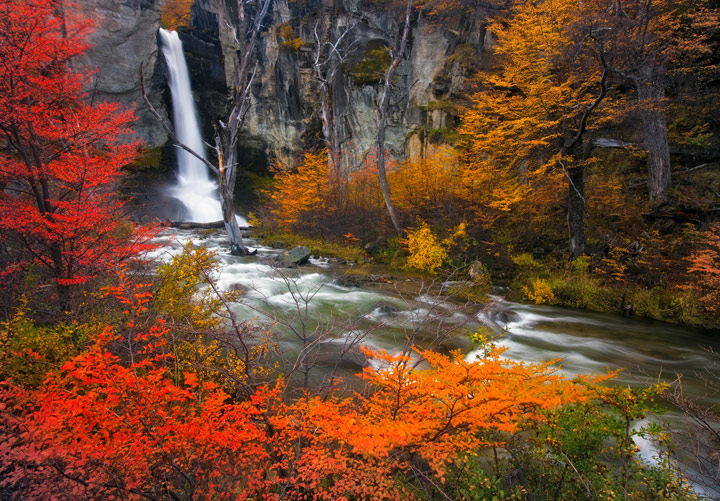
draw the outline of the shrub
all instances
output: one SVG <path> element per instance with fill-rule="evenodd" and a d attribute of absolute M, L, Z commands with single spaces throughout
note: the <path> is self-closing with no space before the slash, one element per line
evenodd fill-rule
<path fill-rule="evenodd" d="M 426 223 L 423 223 L 417 228 L 408 232 L 407 237 L 403 242 L 407 247 L 410 254 L 407 260 L 408 267 L 427 272 L 433 273 L 445 263 L 448 257 L 447 250 L 438 240 Z"/>
<path fill-rule="evenodd" d="M 555 299 L 555 296 L 552 289 L 545 279 L 537 278 L 532 285 L 532 289 L 524 285 L 522 289 L 527 298 L 533 301 L 537 304 L 553 303 Z"/>
<path fill-rule="evenodd" d="M 541 267 L 541 264 L 535 260 L 533 256 L 529 253 L 525 252 L 511 257 L 512 262 L 521 269 L 536 269 Z"/>

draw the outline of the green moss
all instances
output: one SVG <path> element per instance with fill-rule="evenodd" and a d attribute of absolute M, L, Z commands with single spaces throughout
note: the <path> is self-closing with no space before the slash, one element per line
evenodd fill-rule
<path fill-rule="evenodd" d="M 392 61 L 389 49 L 380 42 L 373 42 L 367 45 L 365 54 L 363 58 L 349 68 L 348 73 L 354 80 L 357 85 L 372 85 L 381 82 Z"/>
<path fill-rule="evenodd" d="M 322 240 L 289 233 L 275 233 L 266 231 L 260 227 L 253 229 L 254 235 L 266 245 L 279 245 L 287 248 L 291 248 L 297 246 L 305 246 L 309 248 L 313 255 L 320 255 L 326 257 L 332 257 L 360 263 L 367 262 L 370 258 L 365 250 L 359 246 L 336 242 Z"/>
<path fill-rule="evenodd" d="M 435 129 L 430 129 L 427 133 L 428 140 L 432 144 L 438 144 L 442 143 L 449 144 L 454 144 L 460 139 L 460 135 L 456 129 L 450 128 L 437 128 Z"/>
<path fill-rule="evenodd" d="M 154 169 L 164 170 L 166 166 L 163 163 L 163 146 L 156 147 L 147 149 L 142 152 L 131 165 L 131 168 L 136 171 L 156 170 Z"/>
<path fill-rule="evenodd" d="M 464 44 L 459 44 L 455 49 L 453 53 L 448 60 L 448 63 L 458 62 L 462 67 L 471 68 L 475 65 L 478 58 L 478 51 L 475 47 L 468 43 Z"/>
<path fill-rule="evenodd" d="M 702 325 L 708 327 L 717 327 L 709 324 L 700 317 L 701 309 L 697 291 L 657 287 L 650 289 L 642 289 L 634 290 L 629 293 L 627 302 L 631 304 L 636 315 L 659 320 L 687 325 Z"/>
<path fill-rule="evenodd" d="M 430 101 L 425 108 L 429 111 L 440 110 L 445 111 L 451 114 L 456 114 L 456 106 L 452 101 L 448 100 L 440 100 L 438 101 Z"/>

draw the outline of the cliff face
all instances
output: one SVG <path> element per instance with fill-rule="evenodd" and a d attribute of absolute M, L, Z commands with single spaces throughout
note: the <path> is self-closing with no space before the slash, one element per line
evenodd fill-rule
<path fill-rule="evenodd" d="M 376 127 L 376 105 L 381 87 L 379 79 L 361 72 L 372 66 L 385 47 L 393 47 L 398 28 L 397 22 L 382 6 L 363 0 L 342 0 L 338 8 L 328 9 L 322 0 L 289 3 L 285 0 L 275 0 L 258 49 L 260 56 L 239 158 L 261 169 L 269 159 L 292 163 L 303 149 L 322 142 L 318 85 L 313 67 L 316 45 L 314 31 L 316 23 L 325 23 L 332 37 L 339 33 L 337 26 L 352 26 L 348 38 L 354 47 L 335 79 L 333 97 L 335 113 L 348 155 L 345 159 L 349 166 L 357 166 L 369 152 L 373 152 Z M 455 101 L 462 95 L 468 68 L 482 65 L 491 44 L 483 28 L 484 16 L 479 11 L 449 22 L 431 22 L 420 16 L 413 21 L 409 57 L 400 66 L 392 93 L 387 134 L 387 147 L 393 157 L 419 157 L 434 143 L 443 142 L 446 132 L 456 124 Z M 86 0 L 82 6 L 98 20 L 98 29 L 92 39 L 96 46 L 87 53 L 89 63 L 99 67 L 97 87 L 99 97 L 136 106 L 139 117 L 136 131 L 150 146 L 162 144 L 167 137 L 153 117 L 149 115 L 140 97 L 137 73 L 140 61 L 144 61 L 153 103 L 164 113 L 163 102 L 167 102 L 164 60 L 158 57 L 157 36 L 162 0 Z M 227 0 L 195 0 L 192 9 L 193 27 L 180 30 L 205 135 L 211 140 L 214 124 L 226 114 L 228 86 L 232 84 L 242 48 L 234 33 L 240 32 L 236 2 Z"/>
<path fill-rule="evenodd" d="M 316 46 L 314 30 L 316 23 L 330 23 L 331 38 L 339 33 L 337 26 L 352 26 L 348 38 L 355 47 L 335 79 L 333 97 L 335 112 L 348 155 L 345 162 L 357 166 L 374 147 L 376 114 L 375 107 L 381 88 L 378 79 L 359 77 L 357 69 L 369 63 L 385 48 L 394 46 L 398 24 L 383 7 L 356 0 L 343 0 L 337 10 L 326 9 L 322 2 L 306 2 L 299 6 L 286 0 L 274 0 L 271 19 L 261 37 L 259 64 L 252 91 L 252 102 L 242 143 L 249 157 L 260 159 L 265 157 L 291 163 L 302 149 L 322 141 L 318 87 L 313 67 Z M 469 68 L 482 65 L 492 44 L 483 27 L 484 17 L 480 11 L 443 25 L 419 17 L 412 26 L 409 57 L 398 70 L 387 127 L 387 147 L 395 158 L 420 157 L 431 143 L 443 142 L 443 134 L 456 124 L 455 102 L 464 91 L 465 79 Z M 213 122 L 222 117 L 222 109 L 217 105 L 220 71 L 207 71 L 210 61 L 224 61 L 224 82 L 233 82 L 241 48 L 236 41 L 234 30 L 238 30 L 235 3 L 221 0 L 196 0 L 193 9 L 193 29 L 180 33 L 191 56 L 190 67 L 196 77 L 193 86 L 201 103 L 215 103 L 206 107 L 205 122 Z M 193 48 L 199 40 L 214 41 L 213 55 Z"/>
<path fill-rule="evenodd" d="M 165 114 L 161 96 L 166 84 L 163 66 L 158 65 L 157 33 L 160 25 L 160 9 L 165 0 L 84 0 L 79 3 L 83 15 L 93 20 L 95 28 L 89 39 L 92 46 L 78 61 L 79 65 L 97 69 L 90 90 L 95 100 L 118 102 L 122 107 L 135 109 L 137 120 L 134 127 L 137 135 L 150 147 L 162 145 L 167 141 L 167 135 L 148 110 L 142 98 L 139 80 L 139 63 L 144 62 L 147 91 L 154 106 Z"/>

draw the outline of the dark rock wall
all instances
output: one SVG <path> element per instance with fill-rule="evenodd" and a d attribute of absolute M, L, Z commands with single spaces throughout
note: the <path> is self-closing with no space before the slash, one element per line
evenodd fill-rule
<path fill-rule="evenodd" d="M 295 162 L 302 150 L 322 143 L 319 115 L 319 98 L 312 65 L 314 50 L 313 27 L 320 16 L 328 15 L 321 1 L 292 2 L 275 0 L 259 44 L 260 61 L 252 90 L 251 108 L 247 118 L 240 159 L 252 159 L 252 170 L 263 171 L 262 163 L 276 161 Z M 430 145 L 430 131 L 440 132 L 455 126 L 457 111 L 452 103 L 463 94 L 469 67 L 482 65 L 493 43 L 483 29 L 484 16 L 479 12 L 448 24 L 431 23 L 421 17 L 414 21 L 408 58 L 398 70 L 387 127 L 387 147 L 395 158 L 424 155 Z M 135 129 L 149 146 L 161 145 L 167 138 L 161 127 L 147 111 L 140 97 L 137 73 L 140 62 L 144 60 L 153 103 L 166 115 L 167 91 L 164 60 L 159 55 L 157 40 L 162 0 L 85 0 L 82 7 L 97 20 L 98 29 L 91 40 L 96 44 L 87 54 L 87 64 L 99 67 L 97 87 L 98 97 L 136 106 L 139 119 Z M 350 68 L 368 54 L 372 47 L 393 46 L 398 27 L 382 6 L 359 0 L 342 0 L 339 9 L 332 11 L 334 24 L 355 24 L 351 36 L 358 48 L 335 81 L 335 113 L 346 137 L 347 162 L 351 166 L 359 165 L 374 146 L 376 113 L 375 106 L 381 89 L 378 82 L 362 82 L 353 77 Z M 192 8 L 193 28 L 180 29 L 205 136 L 211 141 L 215 124 L 224 117 L 227 107 L 227 87 L 233 81 L 242 47 L 235 37 L 238 21 L 236 2 L 227 0 L 196 0 Z M 288 48 L 281 32 L 284 25 L 292 28 L 293 36 L 305 41 L 299 48 Z"/>
<path fill-rule="evenodd" d="M 93 46 L 77 61 L 80 66 L 98 69 L 96 74 L 89 86 L 95 100 L 116 102 L 125 108 L 134 108 L 136 113 L 135 133 L 150 147 L 160 146 L 167 141 L 167 135 L 157 121 L 150 113 L 141 96 L 139 76 L 140 62 L 144 63 L 147 90 L 153 104 L 166 116 L 162 100 L 162 94 L 166 85 L 164 67 L 158 64 L 157 34 L 160 24 L 160 10 L 164 0 L 84 0 L 78 3 L 84 14 L 94 21 L 95 29 L 88 39 Z"/>

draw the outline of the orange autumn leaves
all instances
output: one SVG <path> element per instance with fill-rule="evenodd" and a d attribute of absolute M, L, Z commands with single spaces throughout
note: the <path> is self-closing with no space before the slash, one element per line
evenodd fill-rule
<path fill-rule="evenodd" d="M 470 154 L 460 154 L 448 148 L 436 150 L 425 158 L 389 164 L 388 175 L 394 203 L 406 221 L 423 220 L 453 220 L 466 214 L 486 226 L 508 212 L 516 204 L 530 201 L 528 196 L 536 178 L 531 173 L 522 178 L 518 175 L 496 169 L 490 163 L 471 158 Z M 277 167 L 273 189 L 265 194 L 273 223 L 282 229 L 307 233 L 319 228 L 330 227 L 332 218 L 337 219 L 348 213 L 365 214 L 367 219 L 377 214 L 384 214 L 384 205 L 372 159 L 368 159 L 362 166 L 347 174 L 345 179 L 339 180 L 331 176 L 326 153 L 305 153 L 303 160 L 294 168 Z M 346 232 L 348 226 L 342 226 L 337 230 Z M 343 233 L 329 236 L 340 237 Z"/>
<path fill-rule="evenodd" d="M 170 359 L 166 346 L 172 334 L 162 321 L 145 328 L 134 324 L 150 298 L 142 289 L 120 286 L 108 291 L 128 307 L 126 325 L 120 334 L 110 327 L 100 330 L 90 348 L 50 374 L 38 389 L 21 389 L 5 384 L 0 391 L 0 467 L 4 474 L 0 487 L 21 490 L 26 498 L 48 498 L 63 493 L 79 498 L 120 496 L 132 498 L 153 497 L 260 499 L 293 499 L 410 498 L 412 494 L 398 478 L 416 467 L 421 458 L 438 478 L 443 479 L 447 465 L 461 454 L 498 442 L 543 420 L 543 410 L 595 397 L 595 385 L 567 380 L 556 374 L 549 364 L 524 364 L 502 359 L 502 351 L 491 346 L 483 359 L 468 361 L 457 351 L 447 355 L 417 350 L 412 357 L 366 350 L 377 362 L 377 368 L 366 368 L 360 376 L 367 384 L 367 391 L 346 395 L 334 391 L 322 397 L 310 394 L 296 401 L 287 399 L 283 382 L 256 386 L 248 399 L 235 401 L 213 383 L 200 381 L 193 372 L 186 373 L 183 382 L 174 382 L 167 365 Z M 128 363 L 113 353 L 120 345 L 130 350 Z"/>

